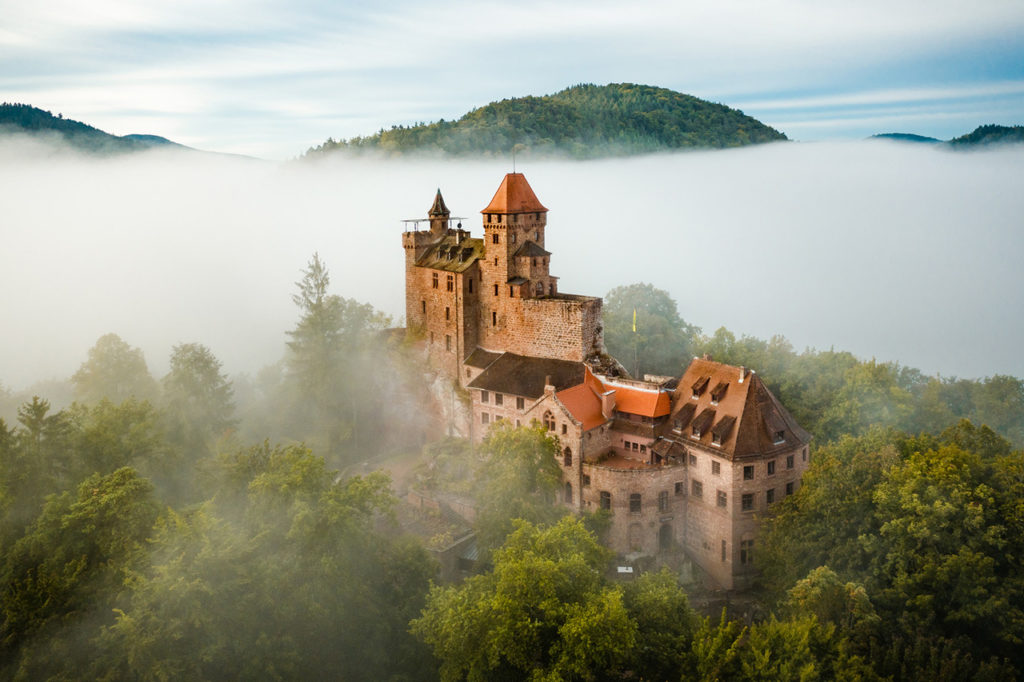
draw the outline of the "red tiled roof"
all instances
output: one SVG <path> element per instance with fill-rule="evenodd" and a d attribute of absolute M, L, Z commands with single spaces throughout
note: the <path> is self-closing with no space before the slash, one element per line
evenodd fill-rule
<path fill-rule="evenodd" d="M 546 208 L 540 203 L 523 174 L 519 173 L 510 173 L 506 175 L 490 203 L 481 213 L 493 213 L 506 214 L 540 212 L 547 212 Z"/>
<path fill-rule="evenodd" d="M 606 421 L 601 411 L 601 400 L 588 383 L 585 382 L 556 393 L 556 397 L 566 408 L 574 418 L 582 423 L 584 432 L 601 425 Z"/>
<path fill-rule="evenodd" d="M 615 409 L 619 411 L 653 418 L 669 414 L 671 410 L 670 394 L 665 391 L 650 389 L 645 389 L 609 383 L 604 387 L 615 391 Z"/>

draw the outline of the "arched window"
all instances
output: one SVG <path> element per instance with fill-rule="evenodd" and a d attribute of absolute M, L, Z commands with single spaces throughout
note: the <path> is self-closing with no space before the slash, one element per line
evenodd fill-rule
<path fill-rule="evenodd" d="M 567 482 L 564 489 L 564 502 L 571 504 L 573 501 L 573 491 L 571 483 Z"/>
<path fill-rule="evenodd" d="M 551 431 L 555 431 L 555 421 L 553 416 L 550 411 L 546 411 L 543 416 L 543 422 L 546 430 Z"/>
<path fill-rule="evenodd" d="M 535 287 L 536 295 L 541 296 L 544 294 L 544 287 L 543 282 L 538 281 Z"/>
<path fill-rule="evenodd" d="M 563 453 L 563 465 L 566 467 L 572 467 L 572 452 L 570 448 L 566 447 Z"/>

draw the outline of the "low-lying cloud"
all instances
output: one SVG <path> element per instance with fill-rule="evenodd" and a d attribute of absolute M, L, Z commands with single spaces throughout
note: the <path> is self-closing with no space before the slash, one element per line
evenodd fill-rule
<path fill-rule="evenodd" d="M 590 162 L 531 162 L 520 166 L 549 212 L 548 247 L 563 291 L 602 295 L 614 286 L 645 280 L 672 293 L 684 318 L 710 332 L 720 326 L 757 336 L 786 335 L 796 347 L 836 348 L 944 374 L 972 377 L 1003 373 L 1024 376 L 1018 340 L 1024 330 L 1024 270 L 1019 265 L 1024 201 L 1017 186 L 1024 171 L 1024 150 L 1017 148 L 967 153 L 879 142 L 837 144 L 784 144 L 732 151 L 671 154 Z M 199 154 L 158 152 L 102 160 L 48 155 L 31 145 L 6 142 L 0 149 L 0 205 L 2 213 L 0 384 L 17 390 L 39 380 L 66 378 L 75 371 L 99 336 L 112 331 L 144 351 L 154 375 L 164 374 L 172 345 L 195 341 L 209 346 L 230 373 L 252 371 L 279 358 L 298 314 L 290 299 L 302 269 L 316 250 L 330 267 L 333 293 L 370 303 L 400 320 L 404 305 L 402 219 L 424 217 L 439 186 L 450 209 L 479 235 L 480 215 L 508 168 L 507 162 L 349 160 L 282 164 Z"/>

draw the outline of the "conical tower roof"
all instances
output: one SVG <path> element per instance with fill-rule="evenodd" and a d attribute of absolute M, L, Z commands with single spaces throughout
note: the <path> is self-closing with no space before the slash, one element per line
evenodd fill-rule
<path fill-rule="evenodd" d="M 506 175 L 490 203 L 481 213 L 492 213 L 505 214 L 547 212 L 547 209 L 539 201 L 523 174 L 519 173 L 510 173 Z"/>
<path fill-rule="evenodd" d="M 450 212 L 446 206 L 441 193 L 440 189 L 438 189 L 432 206 L 429 212 L 429 217 L 449 216 Z"/>

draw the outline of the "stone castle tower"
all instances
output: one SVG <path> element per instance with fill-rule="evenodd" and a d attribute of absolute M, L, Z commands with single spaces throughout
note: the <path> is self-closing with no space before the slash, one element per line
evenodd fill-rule
<path fill-rule="evenodd" d="M 408 334 L 424 338 L 432 364 L 464 385 L 474 374 L 461 366 L 478 348 L 488 352 L 501 352 L 579 362 L 602 350 L 601 298 L 561 294 L 556 279 L 549 272 L 551 254 L 544 248 L 548 209 L 542 205 L 522 173 L 506 174 L 490 203 L 481 211 L 484 237 L 476 238 L 453 221 L 439 189 L 428 214 L 429 230 L 418 230 L 419 220 L 406 221 L 407 228 L 402 237 L 406 258 L 406 314 Z"/>

